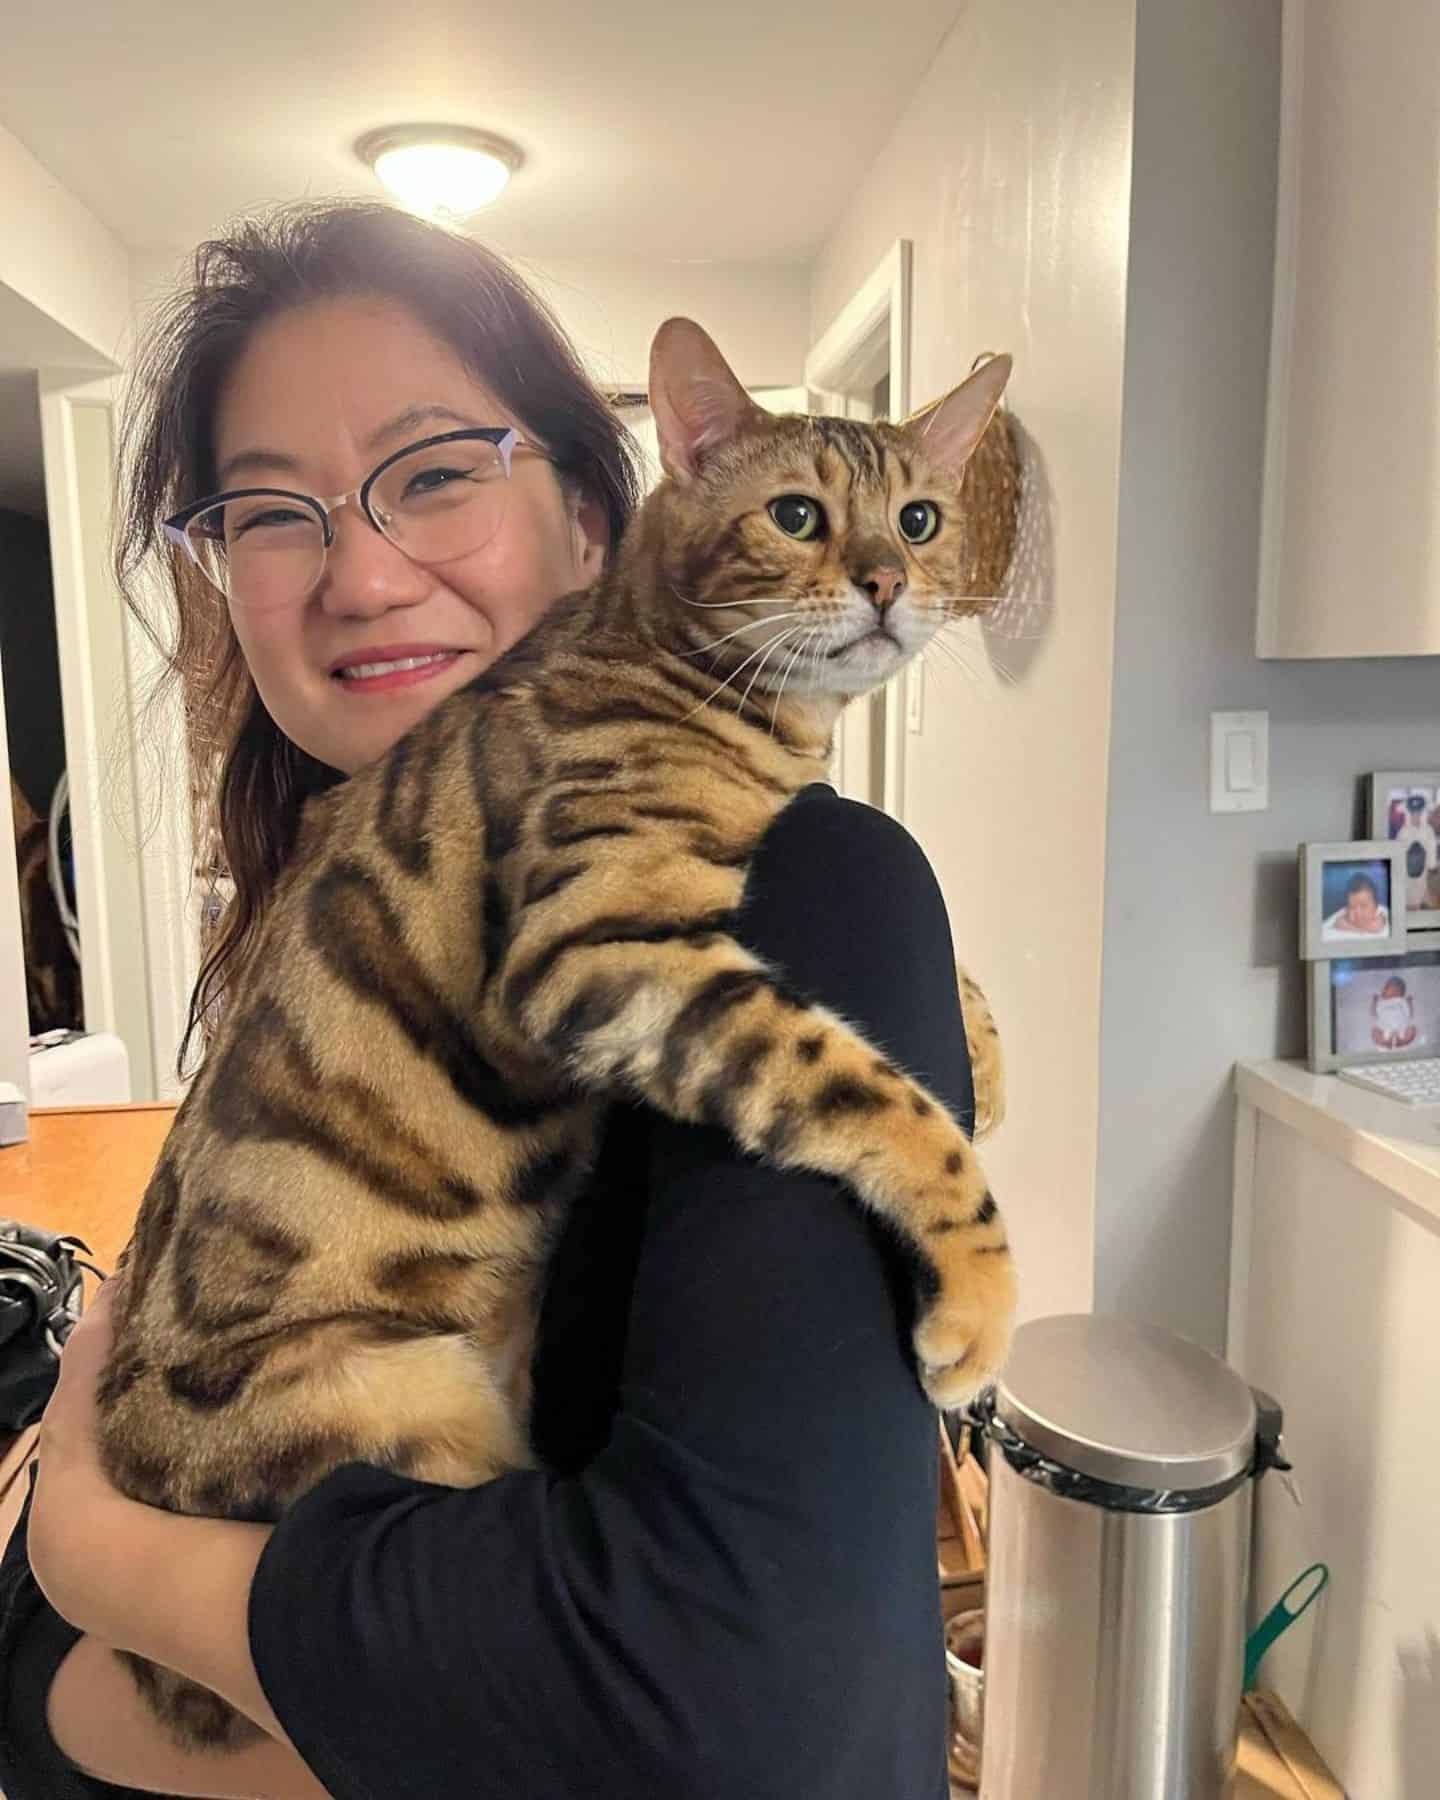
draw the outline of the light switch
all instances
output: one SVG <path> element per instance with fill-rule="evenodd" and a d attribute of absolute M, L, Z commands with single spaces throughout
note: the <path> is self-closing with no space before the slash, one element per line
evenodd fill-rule
<path fill-rule="evenodd" d="M 1255 785 L 1255 742 L 1253 732 L 1237 731 L 1229 734 L 1226 740 L 1226 786 L 1230 793 L 1247 793 L 1253 790 Z"/>
<path fill-rule="evenodd" d="M 1259 811 L 1268 808 L 1268 714 L 1264 712 L 1228 713 L 1211 713 L 1210 808 L 1212 812 Z"/>

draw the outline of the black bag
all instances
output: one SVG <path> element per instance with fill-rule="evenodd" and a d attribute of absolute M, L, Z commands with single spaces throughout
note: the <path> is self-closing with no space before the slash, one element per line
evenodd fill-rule
<path fill-rule="evenodd" d="M 83 1310 L 83 1270 L 100 1275 L 77 1251 L 89 1256 L 89 1247 L 76 1237 L 54 1234 L 10 1220 L 0 1219 L 0 1432 L 13 1433 L 40 1418 L 57 1379 L 60 1349 Z"/>

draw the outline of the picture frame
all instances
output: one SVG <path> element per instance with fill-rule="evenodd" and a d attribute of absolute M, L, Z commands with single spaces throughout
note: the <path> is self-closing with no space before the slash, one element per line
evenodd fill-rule
<path fill-rule="evenodd" d="M 1404 847 L 1385 838 L 1304 845 L 1299 846 L 1300 900 L 1300 953 L 1303 960 L 1359 959 L 1403 955 L 1409 945 L 1405 907 L 1394 902 L 1405 894 L 1406 862 Z"/>
<path fill-rule="evenodd" d="M 1373 839 L 1399 842 L 1406 853 L 1406 920 L 1409 933 L 1440 932 L 1440 770 L 1422 771 L 1378 771 L 1365 777 L 1368 829 Z M 1397 817 L 1397 808 L 1411 814 L 1413 797 L 1424 802 L 1418 812 L 1422 825 Z M 1422 896 L 1425 904 L 1414 904 Z"/>
<path fill-rule="evenodd" d="M 1307 978 L 1308 1024 L 1308 1065 L 1313 1072 L 1323 1073 L 1370 1064 L 1432 1059 L 1440 1054 L 1440 941 L 1437 937 L 1432 948 L 1413 948 L 1402 956 L 1382 958 L 1324 958 L 1309 963 Z"/>

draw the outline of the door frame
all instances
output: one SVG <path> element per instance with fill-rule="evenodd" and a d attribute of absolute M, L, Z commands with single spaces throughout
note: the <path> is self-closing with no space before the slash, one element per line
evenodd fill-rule
<path fill-rule="evenodd" d="M 909 239 L 896 240 L 810 348 L 804 363 L 804 380 L 814 411 L 849 417 L 871 417 L 869 400 L 877 358 L 888 371 L 891 417 L 900 421 L 911 411 L 911 305 L 913 246 Z M 913 706 L 909 685 L 918 661 L 861 705 L 851 705 L 842 713 L 836 740 L 835 779 L 842 792 L 877 805 L 904 822 L 904 770 L 907 709 Z"/>
<path fill-rule="evenodd" d="M 198 951 L 198 922 L 194 909 L 184 743 L 178 701 L 150 711 L 145 701 L 158 671 L 157 654 L 121 597 L 109 563 L 119 382 L 116 377 L 41 369 L 38 377 L 63 713 L 86 1031 L 116 1033 L 130 1052 L 131 1099 L 169 1099 L 179 1094 L 174 1068 Z M 157 747 L 158 764 L 152 768 L 138 753 L 143 742 Z M 104 431 L 99 457 L 93 431 L 98 422 Z M 146 776 L 164 775 L 153 788 Z"/>

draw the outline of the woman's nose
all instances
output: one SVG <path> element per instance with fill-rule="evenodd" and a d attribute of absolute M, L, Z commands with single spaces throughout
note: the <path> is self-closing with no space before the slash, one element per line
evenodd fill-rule
<path fill-rule="evenodd" d="M 332 515 L 334 539 L 329 549 L 317 596 L 326 611 L 339 616 L 376 616 L 392 608 L 413 605 L 424 599 L 432 584 L 428 572 L 388 541 L 354 505 L 347 504 Z"/>

